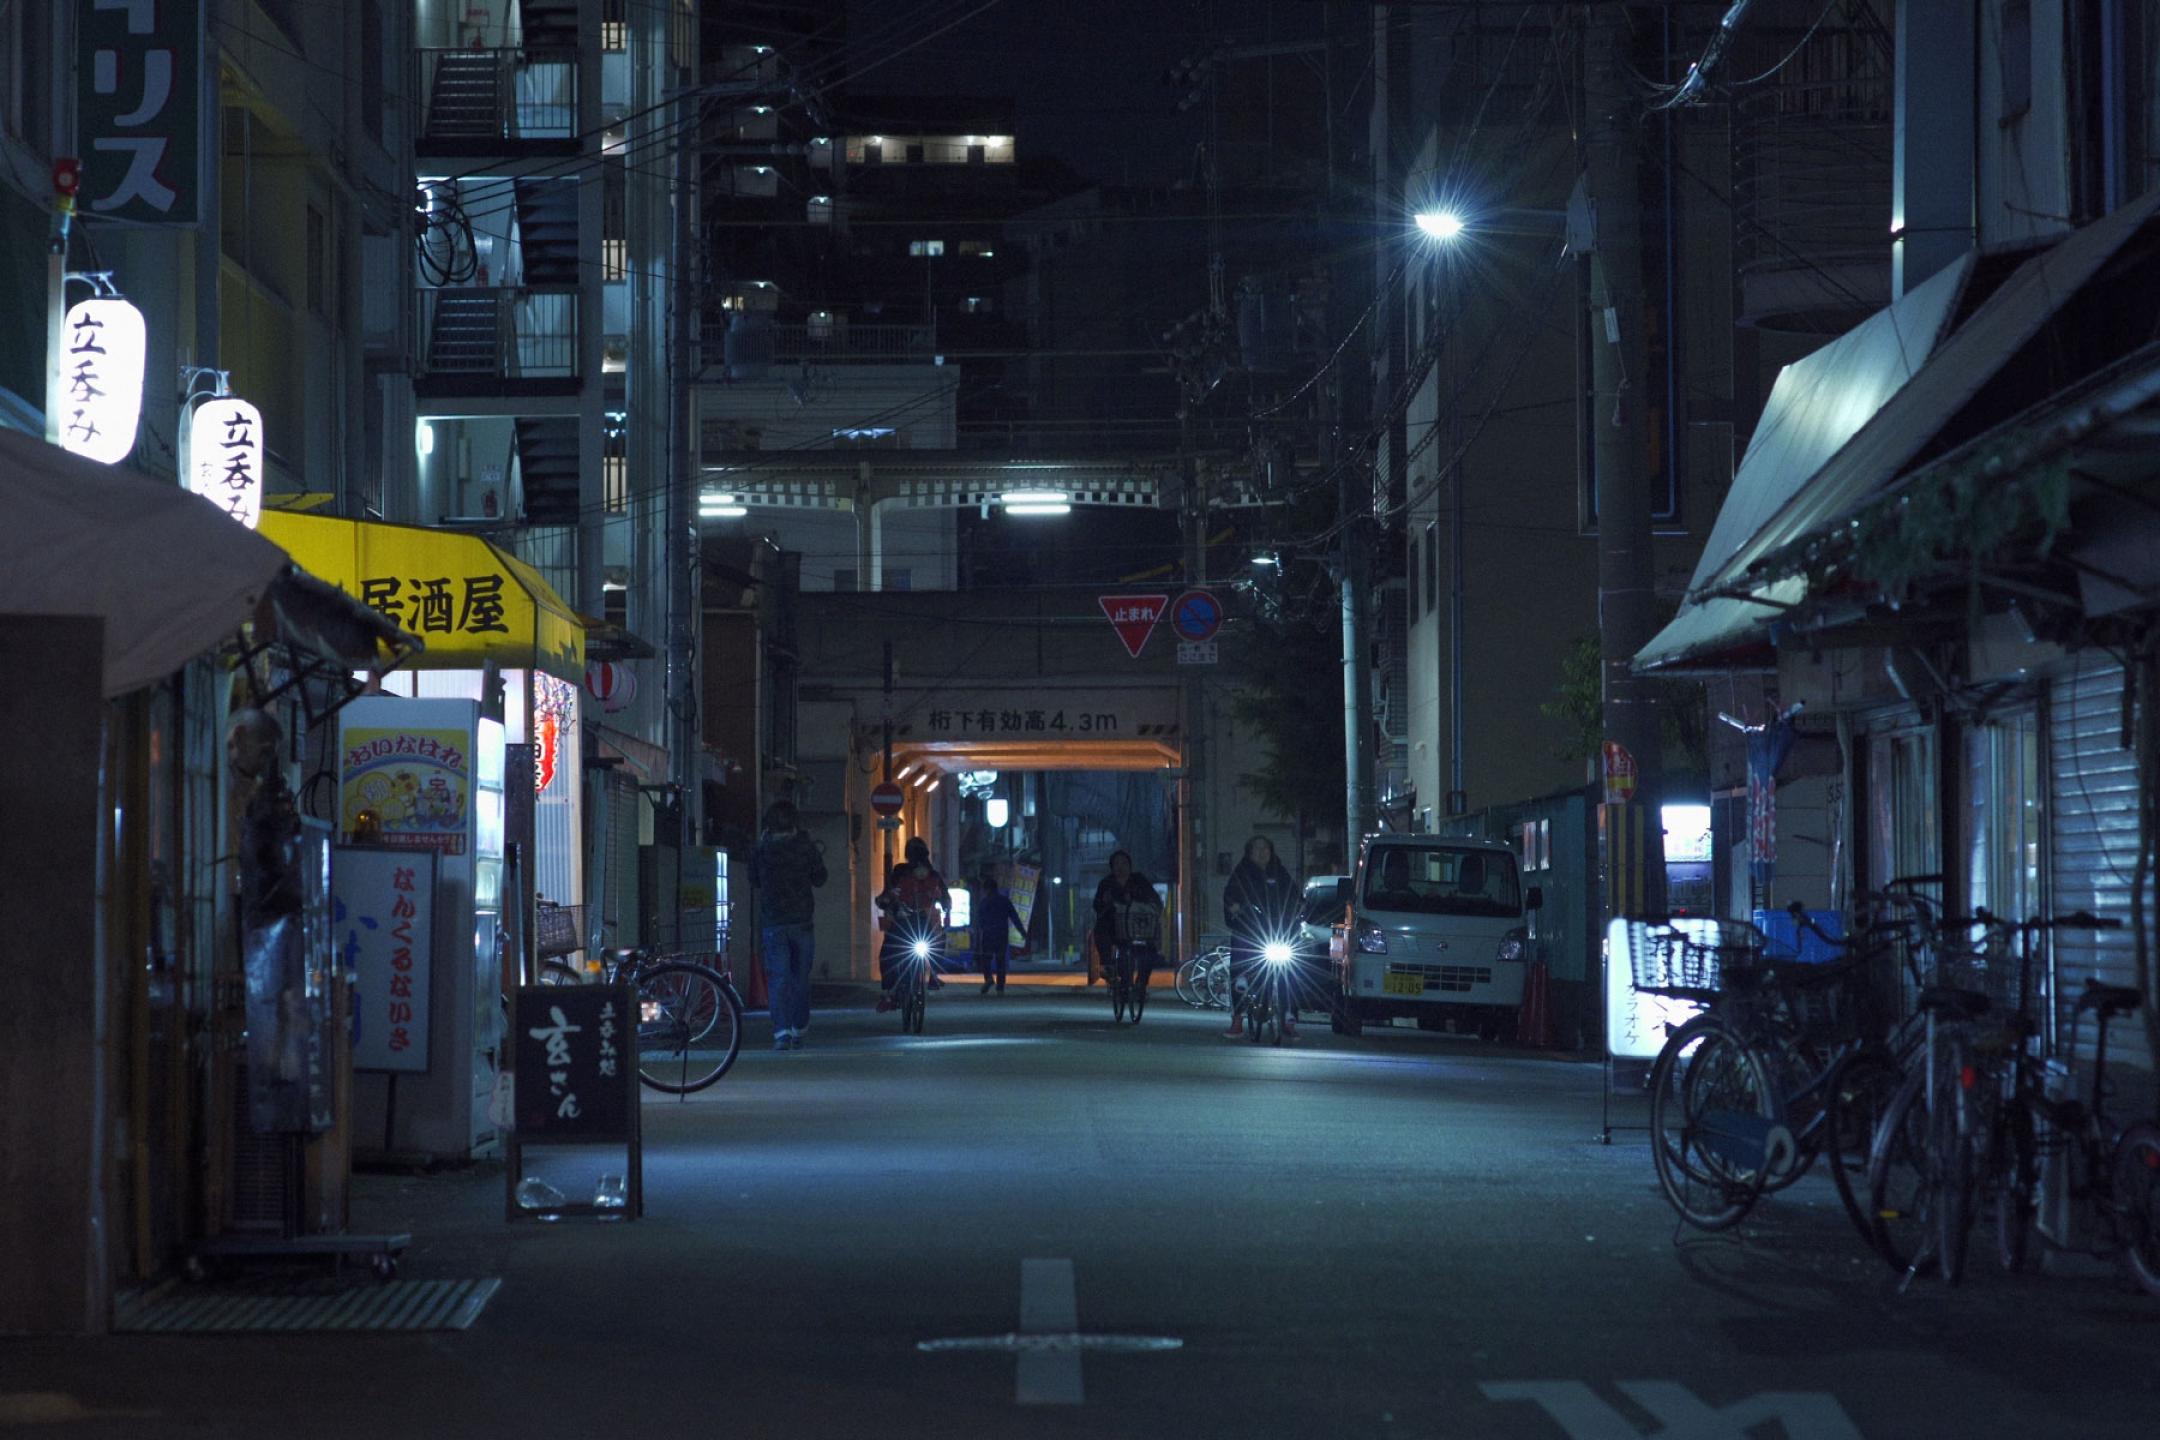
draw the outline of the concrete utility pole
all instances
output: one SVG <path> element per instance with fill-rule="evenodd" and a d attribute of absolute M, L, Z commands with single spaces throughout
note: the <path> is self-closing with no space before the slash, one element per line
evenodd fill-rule
<path fill-rule="evenodd" d="M 666 492 L 664 559 L 667 577 L 667 695 L 672 776 L 679 796 L 679 853 L 687 854 L 699 837 L 696 820 L 701 800 L 701 753 L 697 687 L 698 577 L 702 567 L 701 546 L 693 517 L 693 498 L 698 481 L 691 443 L 692 366 L 702 337 L 693 333 L 697 324 L 692 269 L 695 250 L 695 147 L 686 141 L 675 148 L 675 230 L 673 268 L 675 344 L 671 348 L 671 450 L 673 465 Z M 684 107 L 684 135 L 694 133 L 694 116 L 700 102 L 685 73 L 678 103 Z"/>
<path fill-rule="evenodd" d="M 1370 482 L 1353 466 L 1343 466 L 1339 495 L 1341 529 L 1339 548 L 1346 771 L 1344 865 L 1354 864 L 1362 837 L 1374 829 L 1373 783 L 1370 742 L 1372 720 L 1367 628 L 1371 510 Z M 1340 466 L 1340 380 L 1330 377 L 1326 420 L 1329 462 Z"/>
<path fill-rule="evenodd" d="M 1650 478 L 1646 471 L 1643 423 L 1648 367 L 1634 104 L 1629 78 L 1630 6 L 1587 6 L 1584 24 L 1585 156 L 1587 187 L 1596 211 L 1590 310 L 1593 386 L 1593 457 L 1598 536 L 1603 735 L 1628 749 L 1637 766 L 1636 802 L 1648 816 L 1645 845 L 1649 856 L 1659 857 L 1662 733 L 1653 683 L 1633 674 L 1631 659 L 1652 637 L 1656 618 Z M 1663 865 L 1645 865 L 1643 903 L 1648 913 L 1662 913 L 1665 905 Z"/>

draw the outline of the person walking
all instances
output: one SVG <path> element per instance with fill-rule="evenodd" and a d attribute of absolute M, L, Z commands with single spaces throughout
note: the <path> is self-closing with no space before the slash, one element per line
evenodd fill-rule
<path fill-rule="evenodd" d="M 906 842 L 903 860 L 891 869 L 887 887 L 873 901 L 884 917 L 879 962 L 882 993 L 876 1009 L 882 1014 L 896 1008 L 895 986 L 917 961 L 912 947 L 918 939 L 927 943 L 928 989 L 942 988 L 936 969 L 944 950 L 945 927 L 951 911 L 951 895 L 945 881 L 932 864 L 927 841 L 917 835 Z"/>
<path fill-rule="evenodd" d="M 1024 931 L 1024 923 L 1010 897 L 1001 891 L 994 875 L 986 873 L 980 880 L 972 908 L 973 944 L 978 966 L 982 974 L 982 994 L 1004 994 L 1009 965 L 1010 937 L 1015 929 Z"/>
<path fill-rule="evenodd" d="M 758 903 L 763 956 L 776 1051 L 800 1048 L 809 1020 L 809 985 L 813 955 L 814 890 L 829 879 L 820 845 L 800 827 L 798 810 L 790 801 L 778 800 L 766 809 L 761 836 L 751 856 L 752 880 Z"/>
<path fill-rule="evenodd" d="M 1223 893 L 1223 917 L 1231 933 L 1231 1022 L 1226 1036 L 1241 1036 L 1244 1022 L 1241 986 L 1249 986 L 1267 941 L 1294 938 L 1301 895 L 1297 881 L 1276 856 L 1271 841 L 1257 834 L 1247 842 L 1244 854 L 1230 876 Z M 1294 1016 L 1286 1005 L 1282 1023 L 1285 1036 L 1294 1034 Z"/>

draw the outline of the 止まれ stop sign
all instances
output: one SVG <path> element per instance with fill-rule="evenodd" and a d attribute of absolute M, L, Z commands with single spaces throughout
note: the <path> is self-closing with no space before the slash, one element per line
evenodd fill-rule
<path fill-rule="evenodd" d="M 870 794 L 871 807 L 882 817 L 896 816 L 902 808 L 905 793 L 898 784 L 888 781 L 875 785 Z"/>

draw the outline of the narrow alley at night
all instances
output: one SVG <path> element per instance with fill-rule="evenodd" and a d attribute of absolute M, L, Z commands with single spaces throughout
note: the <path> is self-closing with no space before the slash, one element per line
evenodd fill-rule
<path fill-rule="evenodd" d="M 2160 0 L 1091 0 L 0 0 L 0 656 L 11 664 L 0 814 L 0 1433 L 66 1436 L 1249 1436 L 1657 1440 L 2150 1436 L 2160 1368 Z"/>

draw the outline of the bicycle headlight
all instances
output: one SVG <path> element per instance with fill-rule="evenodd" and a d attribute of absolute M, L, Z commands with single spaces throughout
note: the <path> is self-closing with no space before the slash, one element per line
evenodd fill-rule
<path fill-rule="evenodd" d="M 1278 940 L 1267 942 L 1262 951 L 1263 958 L 1267 963 L 1277 965 L 1287 964 L 1293 957 L 1293 949 L 1287 942 Z"/>
<path fill-rule="evenodd" d="M 916 939 L 912 945 L 912 953 L 918 959 L 926 959 L 930 955 L 931 949 L 930 942 L 926 939 Z"/>

